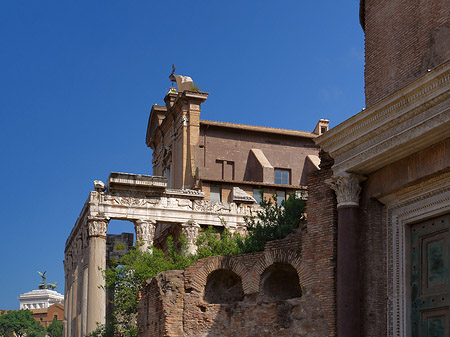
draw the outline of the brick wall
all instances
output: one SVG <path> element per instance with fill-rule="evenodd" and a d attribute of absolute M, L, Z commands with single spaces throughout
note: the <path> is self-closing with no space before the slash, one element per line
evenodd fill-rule
<path fill-rule="evenodd" d="M 336 216 L 334 196 L 332 190 L 324 184 L 324 180 L 331 176 L 331 170 L 327 169 L 309 175 L 308 223 L 306 227 L 293 233 L 285 239 L 268 243 L 263 252 L 231 256 L 218 256 L 200 260 L 184 271 L 173 271 L 161 273 L 146 284 L 142 291 L 142 296 L 139 306 L 138 323 L 140 336 L 311 336 L 336 336 L 335 287 L 336 247 Z M 215 302 L 205 296 L 205 290 L 213 275 L 218 272 L 233 275 L 239 282 L 241 297 Z M 293 271 L 297 289 L 301 296 L 275 297 L 267 292 L 274 290 L 285 291 L 293 286 L 291 280 L 288 285 L 286 277 L 274 284 L 268 284 L 271 275 L 276 275 L 285 271 Z"/>
<path fill-rule="evenodd" d="M 366 57 L 365 78 L 366 107 L 370 107 L 378 101 L 400 89 L 427 72 L 427 69 L 432 69 L 450 58 L 450 3 L 446 0 L 365 0 L 365 53 Z"/>

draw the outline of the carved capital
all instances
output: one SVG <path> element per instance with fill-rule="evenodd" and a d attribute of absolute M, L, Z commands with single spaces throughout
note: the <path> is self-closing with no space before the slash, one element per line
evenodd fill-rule
<path fill-rule="evenodd" d="M 90 219 L 87 224 L 88 226 L 88 231 L 89 237 L 106 237 L 108 222 L 107 220 L 103 219 Z"/>
<path fill-rule="evenodd" d="M 136 241 L 147 242 L 151 244 L 153 243 L 154 235 L 155 235 L 156 223 L 155 221 L 149 220 L 143 221 L 145 220 L 139 220 L 135 222 Z"/>
<path fill-rule="evenodd" d="M 366 177 L 359 175 L 346 173 L 338 176 L 334 176 L 331 178 L 324 181 L 335 191 L 337 199 L 337 207 L 348 206 L 359 206 L 359 200 L 361 189 L 360 183 L 366 179 Z"/>
<path fill-rule="evenodd" d="M 194 254 L 197 252 L 196 239 L 197 239 L 200 227 L 197 223 L 193 222 L 189 222 L 182 225 L 182 235 L 183 233 L 186 237 L 187 245 L 186 253 L 190 254 Z"/>

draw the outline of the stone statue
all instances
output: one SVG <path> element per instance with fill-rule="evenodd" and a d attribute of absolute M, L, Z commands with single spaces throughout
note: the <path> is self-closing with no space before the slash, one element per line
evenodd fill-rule
<path fill-rule="evenodd" d="M 46 275 L 45 277 L 46 271 L 45 271 L 42 273 L 38 271 L 38 274 L 42 277 L 42 281 L 39 284 L 39 289 L 48 289 L 52 290 L 56 289 L 57 285 L 57 282 L 53 283 L 51 283 L 47 284 L 46 281 Z"/>

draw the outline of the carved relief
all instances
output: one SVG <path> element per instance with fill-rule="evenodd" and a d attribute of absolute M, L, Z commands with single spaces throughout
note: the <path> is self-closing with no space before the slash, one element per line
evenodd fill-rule
<path fill-rule="evenodd" d="M 153 205 L 155 204 L 150 201 L 142 198 L 124 197 L 113 196 L 110 200 L 115 204 L 120 206 L 135 207 L 141 207 L 146 205 L 148 204 Z"/>
<path fill-rule="evenodd" d="M 107 228 L 107 221 L 105 220 L 89 220 L 88 223 L 88 227 L 89 235 L 90 237 L 97 236 L 106 236 Z"/>
<path fill-rule="evenodd" d="M 346 206 L 359 206 L 359 200 L 361 189 L 360 183 L 366 179 L 364 176 L 353 174 L 344 174 L 328 179 L 325 182 L 335 191 L 337 200 L 337 207 Z"/>

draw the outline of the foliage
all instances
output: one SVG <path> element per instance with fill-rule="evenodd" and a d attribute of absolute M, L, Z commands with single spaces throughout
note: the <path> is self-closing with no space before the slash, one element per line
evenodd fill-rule
<path fill-rule="evenodd" d="M 47 328 L 47 335 L 50 337 L 62 337 L 63 335 L 63 322 L 56 319 L 56 317 L 54 317 L 51 323 Z"/>
<path fill-rule="evenodd" d="M 111 261 L 111 267 L 104 271 L 106 283 L 106 289 L 114 294 L 113 302 L 114 308 L 113 316 L 109 318 L 112 326 L 104 327 L 100 326 L 92 337 L 97 336 L 134 336 L 137 332 L 134 333 L 135 328 L 134 324 L 140 287 L 144 281 L 163 271 L 172 270 L 184 269 L 195 261 L 194 256 L 188 256 L 179 253 L 179 249 L 183 250 L 186 246 L 186 241 L 183 235 L 179 238 L 180 244 L 180 248 L 176 247 L 172 238 L 168 237 L 167 244 L 168 248 L 166 254 L 161 250 L 154 248 L 150 251 L 143 252 L 139 249 L 133 249 L 126 254 L 117 261 Z"/>
<path fill-rule="evenodd" d="M 196 258 L 205 258 L 210 256 L 223 255 L 233 255 L 242 253 L 242 251 L 238 245 L 238 239 L 240 239 L 240 234 L 231 234 L 228 229 L 224 229 L 221 235 L 211 226 L 208 229 L 200 233 L 196 241 L 197 247 L 198 247 L 197 254 Z"/>
<path fill-rule="evenodd" d="M 19 310 L 17 311 L 9 311 L 7 314 L 0 316 L 0 335 L 4 337 L 11 337 L 16 336 L 20 337 L 24 336 L 31 337 L 45 337 L 45 330 L 32 316 L 31 312 L 28 310 Z"/>
<path fill-rule="evenodd" d="M 305 201 L 296 196 L 295 193 L 290 195 L 288 199 L 284 201 L 278 207 L 276 195 L 268 199 L 263 198 L 260 205 L 263 208 L 257 212 L 257 217 L 246 217 L 245 220 L 248 232 L 248 235 L 238 240 L 238 245 L 240 250 L 245 253 L 264 250 L 265 244 L 270 241 L 282 239 L 286 237 L 294 229 L 298 228 L 301 221 L 304 220 L 305 205 Z"/>

